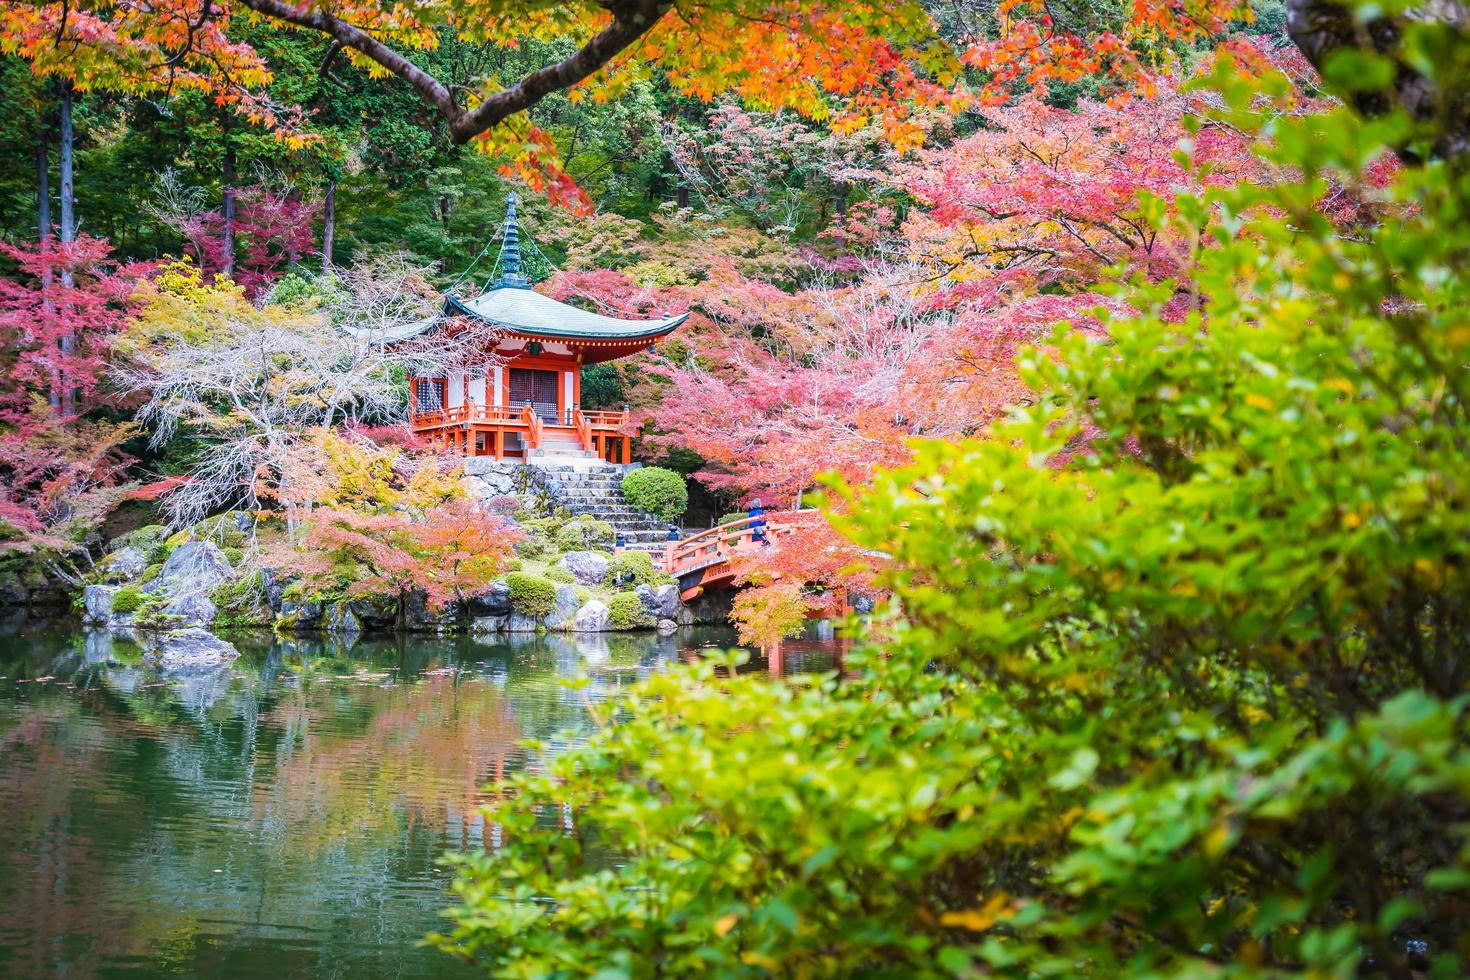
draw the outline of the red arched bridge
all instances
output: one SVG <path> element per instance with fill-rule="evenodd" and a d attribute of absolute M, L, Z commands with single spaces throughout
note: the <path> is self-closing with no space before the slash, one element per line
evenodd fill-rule
<path fill-rule="evenodd" d="M 765 547 L 780 549 L 783 539 L 806 525 L 817 516 L 817 511 L 799 511 L 773 514 L 760 518 L 749 517 L 723 524 L 685 539 L 670 542 L 664 553 L 663 569 L 677 579 L 682 598 L 687 601 L 710 589 L 735 588 L 736 582 L 735 559 L 753 554 Z M 762 524 L 767 544 L 762 544 L 756 535 Z"/>

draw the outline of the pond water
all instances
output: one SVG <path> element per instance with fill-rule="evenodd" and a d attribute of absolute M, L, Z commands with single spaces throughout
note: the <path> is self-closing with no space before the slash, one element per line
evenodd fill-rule
<path fill-rule="evenodd" d="M 454 977 L 472 975 L 467 968 L 417 942 L 446 923 L 438 913 L 453 900 L 439 858 L 446 850 L 483 847 L 487 828 L 477 810 L 484 783 L 500 773 L 545 765 L 516 743 L 535 736 L 559 752 L 589 734 L 585 704 L 707 648 L 734 645 L 730 629 L 691 628 L 669 637 L 642 634 L 504 639 L 405 637 L 360 640 L 348 648 L 329 641 L 231 635 L 243 657 L 225 671 L 166 677 L 142 666 L 136 645 L 103 633 L 32 622 L 0 631 L 0 976 Z M 837 647 L 816 633 L 786 646 L 786 671 L 832 668 Z M 583 672 L 592 684 L 576 693 L 559 682 Z"/>

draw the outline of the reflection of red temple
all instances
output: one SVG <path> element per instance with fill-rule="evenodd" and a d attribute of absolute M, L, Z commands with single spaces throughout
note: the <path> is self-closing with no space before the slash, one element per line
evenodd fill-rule
<path fill-rule="evenodd" d="M 450 294 L 445 303 L 444 318 L 420 325 L 393 338 L 401 340 L 469 318 L 497 331 L 494 362 L 482 368 L 411 379 L 410 419 L 413 430 L 448 451 L 524 460 L 571 454 L 629 463 L 630 436 L 627 411 L 585 411 L 581 404 L 581 368 L 643 351 L 684 323 L 687 313 L 650 321 L 620 319 L 586 311 L 534 292 L 522 271 L 514 193 L 508 199 L 506 229 L 501 254 L 502 274 L 482 296 L 467 301 Z"/>

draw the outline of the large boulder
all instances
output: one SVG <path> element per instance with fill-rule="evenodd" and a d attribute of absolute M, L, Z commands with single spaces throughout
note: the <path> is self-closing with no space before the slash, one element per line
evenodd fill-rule
<path fill-rule="evenodd" d="M 534 633 L 541 629 L 543 624 L 539 618 L 528 616 L 518 613 L 513 613 L 506 618 L 504 631 L 514 633 Z"/>
<path fill-rule="evenodd" d="M 471 633 L 479 635 L 505 632 L 508 624 L 508 615 L 475 616 L 471 621 L 470 628 Z"/>
<path fill-rule="evenodd" d="M 30 590 L 15 576 L 4 576 L 0 581 L 0 608 L 19 608 L 27 605 L 30 598 Z"/>
<path fill-rule="evenodd" d="M 503 581 L 495 581 L 484 591 L 467 599 L 467 611 L 470 616 L 478 618 L 507 616 L 511 612 L 510 589 L 509 585 Z"/>
<path fill-rule="evenodd" d="M 362 632 L 362 624 L 353 609 L 353 603 L 346 601 L 340 601 L 332 604 L 326 611 L 323 628 L 334 634 L 355 636 Z"/>
<path fill-rule="evenodd" d="M 113 585 L 89 585 L 84 588 L 83 599 L 84 619 L 87 623 L 106 625 L 112 622 L 114 617 L 113 608 L 113 600 L 120 587 Z"/>
<path fill-rule="evenodd" d="M 658 618 L 661 612 L 661 605 L 653 588 L 646 584 L 642 584 L 633 589 L 634 593 L 639 599 L 646 614 L 651 617 Z"/>
<path fill-rule="evenodd" d="M 581 605 L 581 601 L 574 586 L 566 584 L 557 586 L 555 604 L 550 614 L 546 617 L 545 626 L 549 629 L 569 629 L 577 614 Z"/>
<path fill-rule="evenodd" d="M 557 566 L 572 574 L 576 581 L 584 585 L 594 586 L 602 584 L 606 578 L 609 562 L 608 558 L 595 552 L 587 551 L 572 551 L 567 553 L 557 562 Z"/>
<path fill-rule="evenodd" d="M 456 600 L 452 599 L 437 610 L 430 607 L 425 592 L 417 590 L 410 593 L 405 603 L 404 615 L 407 629 L 416 632 L 445 632 L 457 625 L 460 615 L 460 603 Z"/>
<path fill-rule="evenodd" d="M 602 632 L 608 629 L 610 611 L 607 605 L 599 600 L 593 599 L 584 604 L 577 612 L 573 622 L 572 628 L 574 632 Z"/>
<path fill-rule="evenodd" d="M 282 581 L 274 569 L 267 567 L 260 568 L 261 586 L 267 606 L 273 611 L 278 613 L 282 611 L 284 602 L 284 595 L 286 583 Z"/>
<path fill-rule="evenodd" d="M 232 577 L 233 570 L 227 558 L 219 548 L 209 541 L 188 541 L 179 545 L 168 557 L 158 575 L 149 586 L 149 591 L 173 598 L 191 592 L 207 592 Z"/>
<path fill-rule="evenodd" d="M 149 642 L 146 659 L 164 670 L 187 670 L 217 668 L 233 662 L 240 654 L 231 644 L 198 627 L 168 631 L 154 636 Z"/>
<path fill-rule="evenodd" d="M 301 601 L 281 598 L 277 623 L 279 628 L 300 632 L 318 629 L 322 626 L 324 613 L 321 602 Z"/>
<path fill-rule="evenodd" d="M 675 584 L 670 583 L 659 586 L 655 591 L 657 602 L 657 615 L 666 619 L 677 619 L 683 606 L 680 596 L 680 588 Z"/>
<path fill-rule="evenodd" d="M 123 582 L 135 580 L 143 574 L 149 565 L 148 555 L 141 547 L 129 546 L 113 552 L 105 557 L 100 564 L 102 574 L 108 581 Z"/>
<path fill-rule="evenodd" d="M 364 631 L 371 632 L 391 631 L 397 627 L 399 616 L 399 599 L 395 596 L 368 596 L 348 601 L 348 605 L 351 613 L 355 616 Z"/>
<path fill-rule="evenodd" d="M 204 590 L 193 590 L 178 594 L 163 607 L 163 614 L 177 618 L 171 622 L 187 626 L 206 626 L 213 622 L 218 612 L 217 607 Z"/>

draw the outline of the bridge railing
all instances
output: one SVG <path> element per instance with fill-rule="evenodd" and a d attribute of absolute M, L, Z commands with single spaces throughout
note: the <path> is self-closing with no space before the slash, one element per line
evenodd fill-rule
<path fill-rule="evenodd" d="M 748 517 L 726 523 L 671 544 L 665 555 L 665 571 L 676 576 L 695 569 L 707 567 L 729 561 L 738 551 L 754 542 L 758 524 L 764 522 L 766 538 L 773 541 L 803 526 L 807 515 L 816 515 L 817 511 L 794 511 L 767 515 L 763 518 Z"/>

